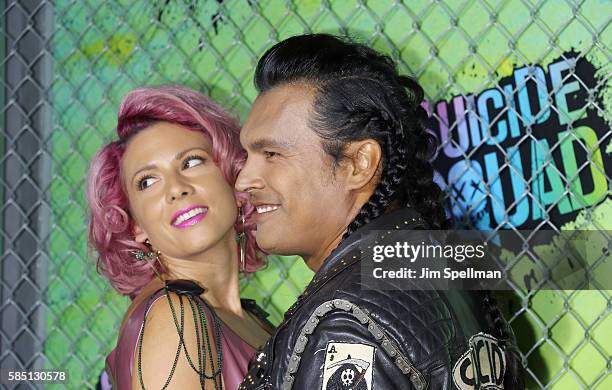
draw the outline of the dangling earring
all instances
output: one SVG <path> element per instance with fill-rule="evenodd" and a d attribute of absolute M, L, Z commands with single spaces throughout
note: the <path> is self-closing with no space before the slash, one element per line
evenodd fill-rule
<path fill-rule="evenodd" d="M 246 230 L 245 221 L 245 217 L 242 211 L 242 207 L 239 208 L 239 213 L 242 223 L 242 232 L 236 235 L 236 240 L 238 241 L 240 250 L 240 271 L 244 272 L 246 268 L 246 248 L 247 238 L 245 230 Z"/>
<path fill-rule="evenodd" d="M 158 278 L 162 281 L 165 281 L 161 276 L 153 263 L 157 262 L 161 267 L 162 265 L 160 258 L 161 252 L 159 251 L 152 251 L 150 242 L 147 238 L 144 243 L 146 245 L 150 248 L 146 253 L 141 250 L 136 250 L 132 251 L 132 252 L 137 261 L 144 261 L 148 263 L 152 268 Z"/>

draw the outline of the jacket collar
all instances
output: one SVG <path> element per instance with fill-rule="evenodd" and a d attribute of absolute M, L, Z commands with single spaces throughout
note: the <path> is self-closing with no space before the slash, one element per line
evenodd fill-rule
<path fill-rule="evenodd" d="M 424 225 L 424 221 L 415 209 L 406 207 L 406 208 L 397 209 L 381 216 L 361 227 L 340 243 L 338 247 L 332 251 L 330 255 L 325 261 L 322 266 L 317 272 L 312 280 L 316 280 L 319 276 L 327 273 L 348 253 L 356 250 L 363 239 L 373 231 L 387 230 L 411 229 L 419 225 Z"/>

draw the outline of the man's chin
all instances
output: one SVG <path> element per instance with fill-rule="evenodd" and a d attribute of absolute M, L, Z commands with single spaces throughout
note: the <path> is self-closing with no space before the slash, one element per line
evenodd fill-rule
<path fill-rule="evenodd" d="M 278 237 L 273 237 L 262 235 L 257 232 L 256 239 L 258 247 L 267 253 L 272 255 L 276 255 L 285 256 L 292 255 L 295 253 L 289 253 L 283 244 Z"/>

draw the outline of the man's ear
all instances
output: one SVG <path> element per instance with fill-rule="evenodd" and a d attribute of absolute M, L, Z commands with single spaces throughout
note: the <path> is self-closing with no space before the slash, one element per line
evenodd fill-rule
<path fill-rule="evenodd" d="M 143 231 L 139 225 L 135 224 L 134 223 L 133 232 L 136 242 L 143 243 L 148 239 L 148 235 Z"/>
<path fill-rule="evenodd" d="M 371 183 L 377 175 L 382 158 L 382 151 L 378 142 L 372 139 L 365 139 L 365 140 L 350 142 L 346 149 L 347 165 L 347 172 L 346 181 L 348 189 L 360 189 Z"/>

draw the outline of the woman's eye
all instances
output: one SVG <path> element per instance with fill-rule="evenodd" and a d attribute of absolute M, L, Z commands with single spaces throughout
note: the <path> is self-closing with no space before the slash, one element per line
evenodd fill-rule
<path fill-rule="evenodd" d="M 196 156 L 190 156 L 184 161 L 183 168 L 186 169 L 194 167 L 203 164 L 205 160 L 204 158 Z"/>
<path fill-rule="evenodd" d="M 137 184 L 138 190 L 142 191 L 154 184 L 157 180 L 157 179 L 152 176 L 145 176 L 138 180 Z"/>

